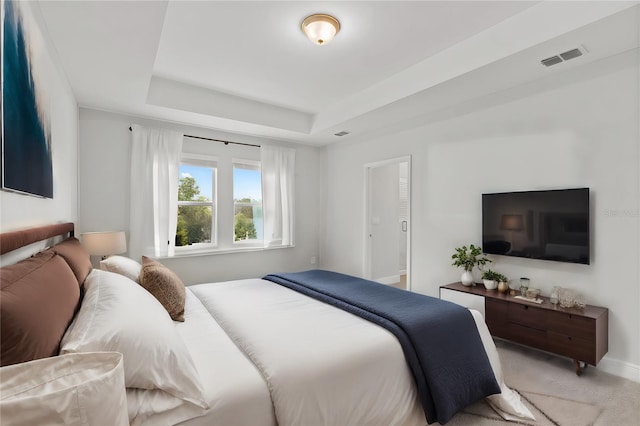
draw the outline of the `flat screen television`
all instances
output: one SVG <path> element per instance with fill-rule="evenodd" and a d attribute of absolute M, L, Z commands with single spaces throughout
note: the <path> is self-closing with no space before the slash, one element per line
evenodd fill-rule
<path fill-rule="evenodd" d="M 482 245 L 484 253 L 583 264 L 590 264 L 589 188 L 495 193 L 482 194 Z"/>

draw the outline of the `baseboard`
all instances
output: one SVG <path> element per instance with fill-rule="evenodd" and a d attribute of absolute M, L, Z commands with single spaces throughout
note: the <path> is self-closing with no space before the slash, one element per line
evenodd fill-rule
<path fill-rule="evenodd" d="M 622 361 L 605 356 L 598 364 L 597 368 L 602 371 L 618 376 L 640 383 L 640 366 L 628 362 Z"/>
<path fill-rule="evenodd" d="M 376 282 L 387 285 L 395 284 L 400 282 L 400 275 L 392 275 L 394 276 L 383 277 L 374 279 Z"/>
<path fill-rule="evenodd" d="M 401 270 L 399 272 L 400 275 L 405 275 L 407 274 L 407 270 L 405 269 Z"/>

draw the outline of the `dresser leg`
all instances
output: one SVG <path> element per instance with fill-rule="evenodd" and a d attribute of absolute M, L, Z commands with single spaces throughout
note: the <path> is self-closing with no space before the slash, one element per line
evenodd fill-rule
<path fill-rule="evenodd" d="M 574 364 L 577 376 L 580 376 L 584 370 L 585 369 L 586 369 L 588 365 L 586 362 L 582 363 L 578 360 L 574 360 Z"/>

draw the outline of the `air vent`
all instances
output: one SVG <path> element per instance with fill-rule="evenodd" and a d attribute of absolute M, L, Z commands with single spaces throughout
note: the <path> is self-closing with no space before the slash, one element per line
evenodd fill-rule
<path fill-rule="evenodd" d="M 337 133 L 333 134 L 336 136 L 344 136 L 349 134 L 350 133 L 346 131 L 342 131 Z"/>
<path fill-rule="evenodd" d="M 546 66 L 548 67 L 562 62 L 564 61 L 558 56 L 553 56 L 542 60 L 541 63 Z"/>
<path fill-rule="evenodd" d="M 580 50 L 576 48 L 560 54 L 561 58 L 566 61 L 583 55 L 583 54 Z"/>
<path fill-rule="evenodd" d="M 541 60 L 541 64 L 547 67 L 582 56 L 583 54 L 587 53 L 586 49 L 582 46 L 578 46 L 580 47 L 575 48 L 551 57 Z"/>

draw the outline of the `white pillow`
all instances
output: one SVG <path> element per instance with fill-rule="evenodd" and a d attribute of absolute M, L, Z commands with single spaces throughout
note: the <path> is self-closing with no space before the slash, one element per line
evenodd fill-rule
<path fill-rule="evenodd" d="M 101 261 L 100 264 L 101 269 L 107 271 L 123 275 L 135 282 L 139 284 L 139 278 L 142 267 L 142 265 L 134 260 L 123 256 L 116 256 L 111 256 Z"/>
<path fill-rule="evenodd" d="M 105 352 L 62 355 L 8 366 L 0 368 L 0 410 L 3 424 L 20 425 L 34 425 L 39 424 L 56 425 L 89 424 L 129 425 L 124 379 L 123 360 L 122 354 Z"/>
<path fill-rule="evenodd" d="M 85 294 L 80 310 L 61 341 L 61 353 L 97 351 L 113 351 L 122 353 L 124 357 L 125 384 L 127 388 L 152 389 L 159 389 L 187 403 L 194 405 L 195 411 L 193 417 L 204 414 L 208 408 L 194 364 L 186 347 L 167 312 L 155 298 L 143 288 L 124 276 L 101 270 L 93 270 L 84 282 Z"/>

